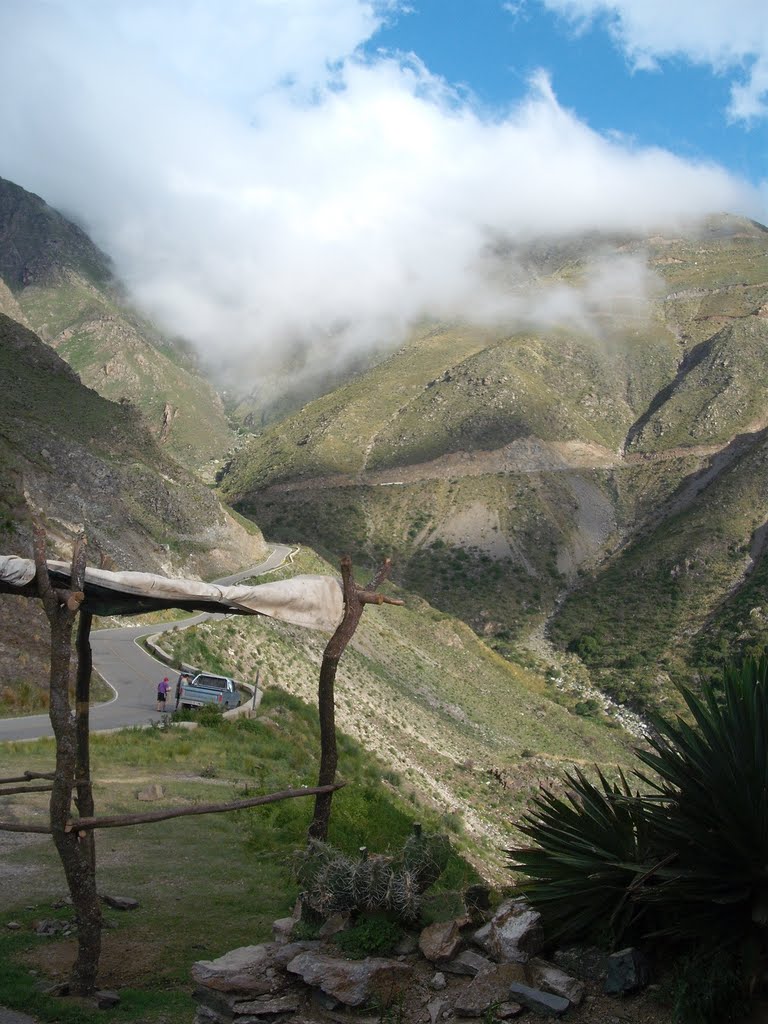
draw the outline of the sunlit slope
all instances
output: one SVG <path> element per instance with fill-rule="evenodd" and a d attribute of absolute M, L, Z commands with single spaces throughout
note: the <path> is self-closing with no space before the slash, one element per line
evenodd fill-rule
<path fill-rule="evenodd" d="M 372 606 L 366 610 L 356 634 L 339 665 L 336 689 L 337 724 L 388 764 L 393 774 L 385 778 L 385 785 L 419 790 L 439 810 L 463 847 L 484 848 L 491 866 L 498 871 L 517 816 L 540 780 L 558 784 L 560 767 L 570 764 L 603 765 L 609 772 L 628 759 L 631 738 L 601 717 L 586 718 L 574 711 L 578 699 L 561 694 L 553 683 L 532 672 L 504 661 L 488 648 L 465 625 L 406 592 L 398 591 L 406 607 Z M 252 680 L 259 670 L 264 686 L 277 685 L 316 705 L 318 672 L 327 636 L 265 619 L 234 618 L 164 635 L 162 644 L 180 659 Z M 335 568 L 303 550 L 295 567 L 284 570 L 333 572 Z M 345 774 L 343 751 L 338 772 Z"/>
<path fill-rule="evenodd" d="M 414 333 L 407 344 L 378 366 L 259 435 L 236 457 L 222 482 L 224 493 L 272 535 L 313 543 L 332 553 L 348 549 L 360 560 L 393 553 L 396 578 L 438 605 L 459 615 L 503 650 L 531 625 L 548 617 L 566 587 L 577 603 L 582 586 L 611 572 L 611 614 L 650 622 L 654 638 L 649 647 L 629 639 L 627 658 L 644 657 L 649 674 L 663 654 L 728 598 L 739 574 L 727 571 L 730 547 L 748 548 L 762 507 L 758 488 L 752 495 L 753 515 L 732 514 L 718 534 L 719 504 L 732 479 L 750 479 L 747 458 L 768 423 L 768 231 L 750 221 L 721 215 L 682 237 L 612 240 L 617 255 L 641 255 L 656 279 L 645 311 L 595 308 L 590 323 L 546 330 L 437 325 Z M 665 598 L 655 603 L 653 586 L 633 587 L 633 577 L 616 569 L 616 551 L 632 550 L 641 563 L 652 565 L 669 519 L 683 512 L 680 547 L 690 543 L 686 530 L 710 531 L 706 543 L 719 567 L 705 587 L 677 587 L 676 614 L 667 614 Z M 589 245 L 572 242 L 543 254 L 542 280 L 577 282 L 584 276 Z"/>
<path fill-rule="evenodd" d="M 84 232 L 36 196 L 0 178 L 0 275 L 22 315 L 18 316 L 6 301 L 0 309 L 31 327 L 79 373 L 83 382 L 114 401 L 131 401 L 141 411 L 153 436 L 186 465 L 198 466 L 225 453 L 232 437 L 220 401 L 212 389 L 196 372 L 189 356 L 162 336 L 131 308 L 113 275 L 109 261 Z"/>
<path fill-rule="evenodd" d="M 768 430 L 740 437 L 704 472 L 685 482 L 657 512 L 655 525 L 650 525 L 571 594 L 555 616 L 551 628 L 554 640 L 577 651 L 607 688 L 622 699 L 655 703 L 668 692 L 670 679 L 684 678 L 686 661 L 717 667 L 720 653 L 737 652 L 743 639 L 752 642 L 766 635 L 760 607 L 765 601 L 759 584 L 766 579 L 766 538 L 768 518 Z M 744 619 L 755 626 L 754 635 L 745 632 Z M 756 617 L 749 618 L 756 605 Z"/>

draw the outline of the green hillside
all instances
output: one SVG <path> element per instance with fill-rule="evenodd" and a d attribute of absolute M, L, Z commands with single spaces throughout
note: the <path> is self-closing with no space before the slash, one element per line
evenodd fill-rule
<path fill-rule="evenodd" d="M 32 332 L 0 313 L 0 533 L 3 553 L 31 557 L 30 511 L 43 517 L 53 552 L 69 558 L 73 534 L 84 525 L 89 537 L 92 565 L 104 553 L 119 567 L 215 577 L 261 559 L 266 548 L 257 527 L 245 528 L 224 509 L 213 493 L 160 449 L 135 407 L 112 403 L 81 384 L 75 372 Z M 25 682 L 37 688 L 48 678 L 44 665 L 47 656 L 46 633 L 37 603 L 2 597 L 3 630 L 0 639 L 0 684 Z"/>
<path fill-rule="evenodd" d="M 608 771 L 629 758 L 629 736 L 596 711 L 586 718 L 575 696 L 565 694 L 539 674 L 505 661 L 482 643 L 466 625 L 405 592 L 397 591 L 406 607 L 370 606 L 339 666 L 336 689 L 337 725 L 390 768 L 385 784 L 397 791 L 417 790 L 454 833 L 459 848 L 497 878 L 504 879 L 501 851 L 508 845 L 518 812 L 543 779 L 557 785 L 562 765 L 602 763 Z M 262 618 L 239 617 L 164 634 L 162 644 L 179 659 L 252 681 L 260 671 L 263 686 L 277 686 L 315 705 L 319 665 L 328 636 Z M 312 571 L 332 574 L 335 568 L 304 549 L 295 565 L 281 570 L 283 574 Z M 338 770 L 345 772 L 343 757 Z"/>
<path fill-rule="evenodd" d="M 659 673 L 668 650 L 677 650 L 715 611 L 721 618 L 749 566 L 732 553 L 749 549 L 764 503 L 750 459 L 767 424 L 768 230 L 745 219 L 718 216 L 683 236 L 609 240 L 616 256 L 642 256 L 657 282 L 645 311 L 595 307 L 592 330 L 518 330 L 461 324 L 425 326 L 380 364 L 262 432 L 239 452 L 221 478 L 222 494 L 274 536 L 312 544 L 330 553 L 349 549 L 358 561 L 373 564 L 384 551 L 395 558 L 395 578 L 439 607 L 459 615 L 504 653 L 514 656 L 514 644 L 563 604 L 553 634 L 560 643 L 576 645 L 607 611 L 603 630 L 611 636 L 592 668 L 614 672 L 610 686 L 641 702 L 669 684 Z M 571 241 L 526 253 L 529 264 L 539 260 L 539 280 L 577 282 L 587 274 L 591 240 Z M 690 556 L 687 549 L 707 551 L 702 582 L 676 581 L 670 605 L 666 573 Z M 617 679 L 628 665 L 643 667 L 640 676 Z"/>
<path fill-rule="evenodd" d="M 132 309 L 115 278 L 109 260 L 91 241 L 84 232 L 36 196 L 0 178 L 0 275 L 22 317 L 3 305 L 0 295 L 0 310 L 30 326 L 79 373 L 84 383 L 112 401 L 130 401 L 140 410 L 152 435 L 177 459 L 195 468 L 223 455 L 231 444 L 232 435 L 219 397 L 196 371 L 188 352 L 164 338 Z"/>

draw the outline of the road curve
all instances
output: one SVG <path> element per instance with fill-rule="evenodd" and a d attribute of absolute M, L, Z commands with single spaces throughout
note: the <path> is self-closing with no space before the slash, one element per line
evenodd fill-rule
<path fill-rule="evenodd" d="M 176 674 L 156 660 L 135 642 L 137 638 L 223 616 L 202 613 L 185 619 L 145 626 L 131 626 L 92 631 L 91 638 L 94 667 L 116 692 L 112 700 L 93 707 L 90 714 L 91 731 L 96 731 L 143 725 L 160 717 L 155 708 L 156 684 L 166 672 L 175 684 Z M 53 731 L 47 713 L 30 716 L 0 719 L 0 741 L 25 740 L 53 736 Z M 269 572 L 283 563 L 293 549 L 287 545 L 277 545 L 264 562 L 213 582 L 224 585 L 232 585 L 249 578 Z"/>

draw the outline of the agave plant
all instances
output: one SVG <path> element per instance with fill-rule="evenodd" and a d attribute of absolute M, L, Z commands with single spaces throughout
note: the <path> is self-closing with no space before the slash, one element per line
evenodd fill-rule
<path fill-rule="evenodd" d="M 545 789 L 536 798 L 518 828 L 537 844 L 509 851 L 517 865 L 524 869 L 530 880 L 520 888 L 544 917 L 548 935 L 553 939 L 575 939 L 598 934 L 610 944 L 627 934 L 643 914 L 643 907 L 632 898 L 645 882 L 654 859 L 643 803 L 620 772 L 620 783 L 612 784 L 598 770 L 599 786 L 592 783 L 580 769 L 565 774 L 569 789 L 564 799 Z"/>
<path fill-rule="evenodd" d="M 646 888 L 641 897 L 664 908 L 663 932 L 686 938 L 712 933 L 720 946 L 758 937 L 768 922 L 768 661 L 750 659 L 740 668 L 725 669 L 721 696 L 708 687 L 700 699 L 687 689 L 681 690 L 693 721 L 655 719 L 657 734 L 650 742 L 650 751 L 638 751 L 638 757 L 651 772 L 637 772 L 651 791 L 642 804 L 656 846 L 669 852 L 670 860 L 658 873 L 653 886 Z"/>
<path fill-rule="evenodd" d="M 537 845 L 509 852 L 530 877 L 523 890 L 549 923 L 551 938 L 578 938 L 601 931 L 608 942 L 624 941 L 633 931 L 665 938 L 693 969 L 682 969 L 683 997 L 678 1019 L 724 1020 L 722 1005 L 733 1004 L 733 993 L 747 993 L 764 970 L 768 943 L 768 662 L 765 658 L 726 669 L 721 690 L 706 685 L 702 697 L 681 689 L 691 719 L 654 717 L 655 735 L 637 755 L 644 768 L 634 771 L 645 791 L 634 794 L 624 776 L 613 786 L 598 772 L 599 786 L 592 784 L 581 771 L 566 776 L 571 791 L 565 800 L 545 791 L 535 799 L 520 828 Z M 730 967 L 727 994 L 723 997 L 723 956 Z M 709 992 L 707 1007 L 689 995 L 695 990 Z"/>

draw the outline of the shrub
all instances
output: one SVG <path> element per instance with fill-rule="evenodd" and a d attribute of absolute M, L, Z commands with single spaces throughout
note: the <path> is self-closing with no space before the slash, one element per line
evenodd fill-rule
<path fill-rule="evenodd" d="M 680 691 L 691 719 L 652 717 L 656 732 L 637 755 L 644 768 L 634 772 L 647 791 L 633 794 L 623 776 L 620 785 L 611 785 L 599 774 L 600 786 L 593 785 L 580 771 L 566 777 L 572 793 L 565 799 L 542 791 L 523 820 L 522 830 L 537 845 L 510 852 L 530 876 L 526 893 L 552 926 L 555 935 L 574 938 L 598 932 L 615 945 L 639 933 L 653 936 L 679 955 L 675 999 L 676 1019 L 721 1020 L 728 997 L 749 992 L 762 972 L 768 946 L 768 659 L 748 660 L 739 668 L 726 668 L 720 688 L 705 682 L 701 698 L 684 688 Z M 719 972 L 724 983 L 716 991 L 709 982 L 726 962 L 728 970 Z"/>
<path fill-rule="evenodd" d="M 643 910 L 629 895 L 646 871 L 651 849 L 643 806 L 622 774 L 619 784 L 612 784 L 598 771 L 599 785 L 594 785 L 579 768 L 565 776 L 569 789 L 565 799 L 545 789 L 533 799 L 533 809 L 525 815 L 519 829 L 538 845 L 509 851 L 531 880 L 521 887 L 545 919 L 548 935 L 554 940 L 601 939 L 609 945 L 615 945 L 631 932 Z"/>
<path fill-rule="evenodd" d="M 396 923 L 385 917 L 378 916 L 362 919 L 345 931 L 334 936 L 334 943 L 349 959 L 362 959 L 368 956 L 377 956 L 392 952 L 404 935 L 403 929 Z"/>
<path fill-rule="evenodd" d="M 198 722 L 201 727 L 216 728 L 226 724 L 226 720 L 223 716 L 223 712 L 222 708 L 214 704 L 206 704 L 193 713 L 193 720 Z"/>

